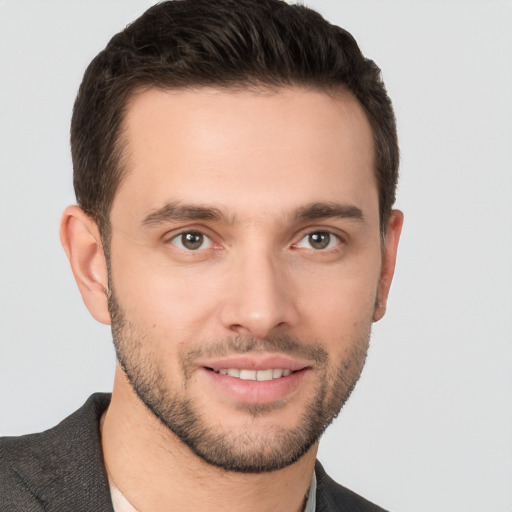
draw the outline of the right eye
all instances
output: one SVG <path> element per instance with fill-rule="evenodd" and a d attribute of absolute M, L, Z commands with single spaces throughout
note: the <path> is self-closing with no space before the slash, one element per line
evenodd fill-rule
<path fill-rule="evenodd" d="M 195 251 L 212 248 L 214 242 L 206 235 L 200 232 L 196 231 L 190 231 L 186 232 L 183 232 L 173 237 L 169 242 L 180 249 L 188 251 Z"/>

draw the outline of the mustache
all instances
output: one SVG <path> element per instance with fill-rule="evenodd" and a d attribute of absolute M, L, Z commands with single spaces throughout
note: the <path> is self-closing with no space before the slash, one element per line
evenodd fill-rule
<path fill-rule="evenodd" d="M 277 352 L 289 355 L 293 357 L 304 358 L 320 364 L 328 362 L 328 354 L 317 341 L 307 340 L 309 341 L 283 333 L 269 336 L 261 339 L 248 336 L 233 336 L 211 342 L 188 350 L 182 354 L 180 358 L 183 367 L 188 367 L 194 364 L 194 361 L 200 358 L 222 357 L 234 354 L 263 353 L 264 352 L 273 353 Z"/>

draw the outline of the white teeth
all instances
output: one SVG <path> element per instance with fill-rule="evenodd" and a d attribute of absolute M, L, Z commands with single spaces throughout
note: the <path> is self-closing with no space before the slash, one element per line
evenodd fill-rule
<path fill-rule="evenodd" d="M 273 372 L 272 368 L 267 370 L 258 370 L 256 373 L 256 380 L 259 381 L 267 381 L 272 380 L 273 376 Z"/>
<path fill-rule="evenodd" d="M 254 370 L 247 370 L 243 369 L 239 371 L 240 375 L 240 379 L 245 380 L 256 380 L 256 373 L 258 373 Z"/>
<path fill-rule="evenodd" d="M 268 381 L 279 378 L 288 376 L 292 373 L 290 369 L 276 369 L 254 370 L 230 368 L 228 369 L 220 369 L 216 372 L 222 375 L 227 375 L 233 377 L 239 378 L 243 380 L 264 381 Z"/>

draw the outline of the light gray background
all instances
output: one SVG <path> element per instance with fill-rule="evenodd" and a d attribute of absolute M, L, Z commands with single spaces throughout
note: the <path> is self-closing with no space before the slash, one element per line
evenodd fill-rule
<path fill-rule="evenodd" d="M 321 444 L 320 459 L 337 480 L 394 512 L 510 512 L 512 508 L 512 35 L 512 5 L 511 1 L 318 0 L 308 3 L 354 34 L 364 52 L 380 65 L 396 110 L 402 149 L 401 177 L 398 205 L 406 215 L 397 271 L 386 318 L 375 326 L 369 360 L 357 390 Z M 83 305 L 57 237 L 60 211 L 73 200 L 68 131 L 72 102 L 86 65 L 112 35 L 154 2 L 148 0 L 40 1 L 0 0 L 0 433 L 14 435 L 48 428 L 79 406 L 91 392 L 111 389 L 114 360 L 109 329 L 94 322 Z"/>

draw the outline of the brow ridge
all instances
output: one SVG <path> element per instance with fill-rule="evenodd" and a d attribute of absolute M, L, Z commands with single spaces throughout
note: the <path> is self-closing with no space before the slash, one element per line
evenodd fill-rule
<path fill-rule="evenodd" d="M 166 203 L 163 207 L 155 209 L 145 216 L 142 222 L 142 227 L 154 227 L 172 221 L 197 220 L 222 221 L 228 222 L 226 215 L 218 208 L 199 205 L 187 204 L 182 204 L 178 201 Z M 290 217 L 299 222 L 333 218 L 352 219 L 359 221 L 364 221 L 363 212 L 358 206 L 348 204 L 315 202 L 298 208 Z"/>
<path fill-rule="evenodd" d="M 364 221 L 364 216 L 362 210 L 358 207 L 354 205 L 330 202 L 326 203 L 320 202 L 315 202 L 297 209 L 295 213 L 295 218 L 299 221 L 305 221 L 327 219 L 332 218 L 351 219 L 359 221 Z"/>
<path fill-rule="evenodd" d="M 191 205 L 181 204 L 178 201 L 165 204 L 163 207 L 155 209 L 145 216 L 142 222 L 142 227 L 152 227 L 160 225 L 170 221 L 195 220 L 209 220 L 216 221 L 227 220 L 222 211 L 217 208 L 209 207 L 198 205 Z"/>

